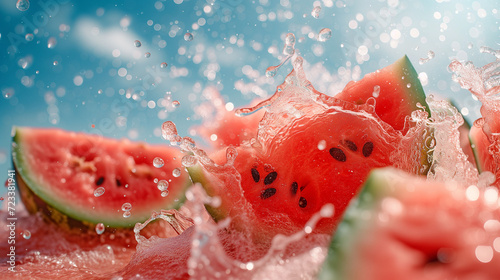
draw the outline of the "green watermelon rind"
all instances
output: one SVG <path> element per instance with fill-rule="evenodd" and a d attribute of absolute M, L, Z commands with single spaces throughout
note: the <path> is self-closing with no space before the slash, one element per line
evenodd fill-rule
<path fill-rule="evenodd" d="M 328 255 L 318 276 L 318 280 L 335 280 L 348 279 L 347 271 L 357 268 L 349 267 L 356 264 L 352 263 L 353 246 L 360 236 L 367 234 L 368 230 L 371 226 L 372 216 L 380 202 L 383 198 L 395 195 L 396 191 L 395 186 L 400 183 L 404 183 L 405 177 L 401 177 L 402 171 L 391 167 L 387 167 L 373 170 L 370 174 L 357 198 L 353 199 L 344 214 L 342 221 L 339 225 L 334 235 L 328 251 Z"/>
<path fill-rule="evenodd" d="M 76 209 L 69 203 L 58 201 L 49 193 L 43 191 L 44 186 L 37 182 L 36 177 L 26 166 L 23 150 L 24 144 L 22 138 L 23 127 L 13 127 L 12 158 L 17 177 L 19 190 L 23 202 L 27 207 L 30 212 L 40 212 L 50 220 L 57 223 L 63 222 L 65 224 L 60 226 L 72 228 L 79 227 L 93 227 L 99 223 L 103 223 L 105 226 L 113 228 L 129 228 L 134 227 L 136 223 L 144 221 L 151 217 L 151 212 L 138 213 L 136 212 L 127 219 L 117 219 L 113 217 L 98 216 Z M 172 196 L 165 200 L 164 208 L 168 209 L 177 209 L 186 201 L 185 192 L 192 184 L 191 180 L 186 180 L 186 182 L 182 187 L 181 195 L 177 197 Z"/>

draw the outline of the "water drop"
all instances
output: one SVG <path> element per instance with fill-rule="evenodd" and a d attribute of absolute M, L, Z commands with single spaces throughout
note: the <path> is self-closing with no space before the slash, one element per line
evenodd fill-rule
<path fill-rule="evenodd" d="M 188 41 L 192 41 L 194 37 L 193 34 L 188 32 L 189 33 L 185 33 L 184 38 L 184 40 L 190 42 Z"/>
<path fill-rule="evenodd" d="M 160 168 L 164 166 L 164 161 L 163 159 L 159 157 L 155 157 L 153 161 L 153 166 L 157 168 Z"/>
<path fill-rule="evenodd" d="M 162 62 L 160 65 L 161 68 L 163 69 L 167 68 L 168 64 L 166 62 Z"/>
<path fill-rule="evenodd" d="M 123 213 L 123 217 L 125 218 L 129 218 L 131 216 L 131 212 L 130 211 L 126 211 Z"/>
<path fill-rule="evenodd" d="M 175 99 L 172 103 L 172 105 L 175 109 L 176 108 L 180 106 L 180 102 L 176 100 Z"/>
<path fill-rule="evenodd" d="M 95 197 L 99 197 L 103 195 L 105 191 L 105 188 L 103 187 L 97 187 L 99 188 L 95 189 L 94 194 Z"/>
<path fill-rule="evenodd" d="M 145 58 L 149 58 L 151 55 L 151 53 L 150 52 L 146 52 L 144 55 Z"/>
<path fill-rule="evenodd" d="M 285 45 L 288 46 L 292 46 L 292 48 L 295 44 L 296 39 L 294 34 L 292 33 L 288 33 L 285 38 Z"/>
<path fill-rule="evenodd" d="M 419 60 L 419 64 L 421 65 L 429 61 L 435 57 L 435 53 L 432 51 L 428 51 L 427 56 L 427 58 L 420 58 Z"/>
<path fill-rule="evenodd" d="M 321 140 L 318 142 L 318 146 L 317 146 L 319 150 L 324 150 L 326 147 L 326 142 L 325 140 Z"/>
<path fill-rule="evenodd" d="M 312 11 L 311 14 L 314 18 L 318 19 L 319 17 L 320 12 L 321 10 L 321 6 L 315 6 Z"/>
<path fill-rule="evenodd" d="M 435 57 L 435 53 L 433 51 L 429 50 L 427 54 L 427 56 L 429 59 L 433 59 Z"/>
<path fill-rule="evenodd" d="M 158 183 L 158 178 L 156 178 L 152 181 L 154 181 L 154 183 Z"/>
<path fill-rule="evenodd" d="M 328 40 L 332 37 L 332 33 L 331 29 L 327 28 L 322 28 L 324 29 L 321 29 L 318 35 L 318 41 L 323 42 L 327 41 Z"/>
<path fill-rule="evenodd" d="M 34 39 L 34 35 L 31 33 L 27 33 L 25 36 L 25 40 L 28 41 L 32 41 Z"/>
<path fill-rule="evenodd" d="M 184 167 L 190 167 L 194 166 L 197 162 L 197 160 L 194 156 L 190 155 L 186 155 L 182 158 L 181 162 Z"/>
<path fill-rule="evenodd" d="M 266 69 L 266 77 L 273 77 L 277 74 L 277 70 L 279 66 L 271 66 Z"/>
<path fill-rule="evenodd" d="M 49 49 L 53 49 L 57 44 L 57 42 L 56 38 L 52 37 L 50 38 L 49 39 L 47 45 L 47 46 Z"/>
<path fill-rule="evenodd" d="M 381 86 L 378 85 L 374 86 L 374 89 L 372 95 L 372 96 L 376 98 L 379 96 L 380 92 L 380 87 Z"/>
<path fill-rule="evenodd" d="M 411 83 L 407 83 L 406 87 L 409 88 L 411 88 Z"/>
<path fill-rule="evenodd" d="M 139 40 L 135 40 L 134 42 L 134 46 L 138 48 L 142 46 L 142 44 Z"/>
<path fill-rule="evenodd" d="M 469 43 L 467 47 L 469 48 L 467 49 L 472 49 L 473 47 L 473 43 Z"/>
<path fill-rule="evenodd" d="M 131 211 L 132 207 L 132 205 L 131 204 L 127 202 L 128 203 L 124 203 L 121 208 L 123 210 L 121 211 L 127 212 Z"/>
<path fill-rule="evenodd" d="M 105 227 L 103 223 L 98 223 L 95 228 L 95 230 L 98 235 L 102 234 L 105 230 Z"/>
<path fill-rule="evenodd" d="M 28 10 L 30 6 L 30 2 L 27 0 L 18 0 L 16 3 L 16 8 L 20 11 L 24 11 Z"/>
<path fill-rule="evenodd" d="M 169 193 L 169 192 L 170 191 L 166 190 L 162 192 L 161 193 L 162 198 L 163 197 L 167 197 Z"/>
<path fill-rule="evenodd" d="M 181 170 L 179 168 L 175 168 L 172 172 L 172 175 L 175 177 L 179 177 L 181 174 Z"/>
<path fill-rule="evenodd" d="M 161 191 L 163 192 L 167 190 L 169 186 L 169 185 L 168 181 L 164 180 L 160 180 L 157 185 L 157 188 Z"/>
<path fill-rule="evenodd" d="M 56 66 L 58 65 L 58 61 L 53 61 L 53 65 Z"/>
<path fill-rule="evenodd" d="M 102 89 L 99 89 L 98 92 L 98 94 L 102 94 L 103 93 Z"/>
<path fill-rule="evenodd" d="M 31 232 L 28 230 L 24 230 L 22 234 L 23 238 L 28 239 L 32 238 L 31 237 Z"/>

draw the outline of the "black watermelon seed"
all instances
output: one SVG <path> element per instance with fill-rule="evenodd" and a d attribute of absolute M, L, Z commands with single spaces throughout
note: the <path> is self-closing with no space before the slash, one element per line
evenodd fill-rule
<path fill-rule="evenodd" d="M 278 175 L 279 174 L 275 171 L 274 171 L 270 173 L 264 178 L 264 184 L 267 185 L 268 185 L 274 182 Z"/>
<path fill-rule="evenodd" d="M 344 145 L 349 149 L 352 151 L 357 151 L 357 145 L 353 142 L 349 140 L 345 140 L 344 142 L 343 140 Z"/>
<path fill-rule="evenodd" d="M 362 154 L 366 157 L 368 157 L 372 154 L 374 146 L 375 145 L 371 142 L 366 142 L 368 143 L 365 143 L 362 150 Z"/>
<path fill-rule="evenodd" d="M 116 179 L 116 184 L 119 188 L 121 185 L 121 181 L 118 179 Z"/>
<path fill-rule="evenodd" d="M 95 184 L 98 186 L 102 185 L 105 179 L 104 177 L 100 177 L 96 180 Z"/>
<path fill-rule="evenodd" d="M 346 156 L 344 152 L 341 149 L 337 148 L 331 148 L 329 151 L 332 157 L 336 160 L 341 162 L 345 162 L 346 160 Z"/>
<path fill-rule="evenodd" d="M 292 195 L 295 195 L 297 193 L 298 189 L 298 184 L 297 182 L 293 182 L 291 185 L 291 188 L 290 188 Z"/>
<path fill-rule="evenodd" d="M 298 205 L 300 206 L 298 207 L 305 208 L 307 205 L 307 201 L 304 197 L 300 197 Z"/>
<path fill-rule="evenodd" d="M 257 169 L 253 168 L 251 170 L 251 174 L 254 181 L 257 183 L 260 181 L 260 175 Z"/>
<path fill-rule="evenodd" d="M 260 195 L 261 199 L 265 199 L 269 198 L 274 195 L 276 194 L 276 189 L 274 188 L 268 188 L 264 190 L 263 190 Z"/>

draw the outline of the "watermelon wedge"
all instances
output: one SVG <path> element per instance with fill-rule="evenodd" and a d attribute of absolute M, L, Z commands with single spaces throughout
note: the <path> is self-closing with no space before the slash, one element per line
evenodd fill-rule
<path fill-rule="evenodd" d="M 216 221 L 230 216 L 236 228 L 250 231 L 255 240 L 268 240 L 277 233 L 289 234 L 302 229 L 310 218 L 326 203 L 332 203 L 335 207 L 335 217 L 321 221 L 317 228 L 317 232 L 331 233 L 351 198 L 355 196 L 372 168 L 394 165 L 414 173 L 425 173 L 426 154 L 423 147 L 425 132 L 422 124 L 403 129 L 404 125 L 396 128 L 380 119 L 371 99 L 367 99 L 367 104 L 358 105 L 317 92 L 306 79 L 301 67 L 297 67 L 285 80 L 274 96 L 261 104 L 272 105 L 260 124 L 257 142 L 218 152 L 211 157 L 216 165 L 200 163 L 188 169 L 193 181 L 202 183 L 208 195 L 221 197 L 221 206 L 216 209 L 208 208 Z M 412 88 L 400 83 L 399 91 L 385 92 L 393 95 L 389 100 L 404 100 L 408 113 L 394 114 L 402 119 L 400 123 L 409 122 L 412 104 L 417 109 L 416 100 L 424 101 L 422 90 L 417 100 Z M 385 76 L 402 71 L 383 71 L 378 77 L 381 81 L 399 79 Z M 356 99 L 355 88 L 351 86 L 349 98 Z M 381 105 L 378 110 L 383 113 L 384 108 L 394 107 Z M 359 101 L 366 97 L 361 89 Z M 401 67 L 400 63 L 391 67 Z M 374 79 L 374 73 L 369 79 Z"/>
<path fill-rule="evenodd" d="M 185 189 L 191 185 L 188 175 L 185 171 L 178 178 L 171 175 L 174 169 L 181 166 L 182 153 L 171 147 L 148 145 L 144 143 L 136 143 L 126 140 L 117 140 L 81 133 L 69 132 L 57 129 L 47 129 L 16 127 L 13 131 L 13 159 L 22 200 L 31 214 L 40 211 L 48 219 L 67 229 L 75 229 L 79 231 L 89 228 L 93 230 L 96 224 L 101 223 L 108 227 L 117 228 L 133 227 L 137 222 L 141 222 L 149 218 L 153 210 L 176 208 L 183 202 Z M 169 181 L 168 196 L 162 196 L 155 179 Z M 165 162 L 161 168 L 153 167 L 153 161 L 157 156 Z"/>
<path fill-rule="evenodd" d="M 475 186 L 464 187 L 451 181 L 446 183 L 429 181 L 392 168 L 375 169 L 371 174 L 358 198 L 352 201 L 344 217 L 335 234 L 329 249 L 328 255 L 318 279 L 350 279 L 354 280 L 403 279 L 413 280 L 420 279 L 500 279 L 500 244 L 499 201 L 493 186 L 482 190 Z"/>

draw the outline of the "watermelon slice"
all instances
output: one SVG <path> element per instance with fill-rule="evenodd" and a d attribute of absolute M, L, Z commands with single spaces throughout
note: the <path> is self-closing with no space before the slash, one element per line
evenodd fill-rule
<path fill-rule="evenodd" d="M 371 279 L 416 279 L 500 279 L 500 223 L 497 218 L 500 216 L 498 195 L 492 186 L 483 191 L 472 185 L 466 189 L 452 182 L 445 183 L 429 181 L 392 168 L 383 168 L 372 172 L 358 198 L 353 200 L 336 232 L 318 279 L 350 279 L 354 280 Z"/>
<path fill-rule="evenodd" d="M 424 173 L 426 169 L 423 164 L 426 159 L 422 144 L 425 133 L 422 125 L 412 128 L 402 125 L 397 129 L 381 120 L 377 114 L 392 106 L 381 106 L 376 109 L 370 104 L 357 105 L 327 96 L 314 90 L 298 67 L 286 79 L 284 84 L 279 87 L 277 93 L 263 104 L 274 102 L 262 121 L 258 139 L 255 143 L 219 152 L 211 157 L 215 162 L 214 166 L 201 163 L 189 169 L 192 181 L 201 182 L 209 195 L 221 197 L 221 207 L 208 209 L 216 220 L 231 216 L 237 229 L 249 230 L 256 240 L 266 240 L 278 233 L 288 234 L 303 228 L 308 220 L 326 203 L 332 203 L 335 207 L 335 216 L 318 224 L 318 232 L 331 233 L 351 198 L 355 195 L 372 168 L 394 165 L 414 173 Z M 416 100 L 424 101 L 423 93 L 416 99 L 412 87 L 401 84 L 399 90 L 385 93 L 393 95 L 391 100 L 404 100 L 404 104 L 411 104 L 416 108 Z M 370 76 L 370 82 L 376 74 L 381 81 L 398 79 L 391 76 L 402 71 L 382 71 Z M 411 106 L 407 106 L 408 114 L 399 114 L 402 124 L 409 118 Z M 356 89 L 351 86 L 349 98 L 356 99 Z M 357 87 L 360 92 L 360 100 L 366 97 L 361 87 Z M 399 61 L 393 68 L 402 66 Z M 357 85 L 364 85 L 363 79 Z M 418 79 L 414 77 L 413 81 L 418 83 Z M 373 98 L 366 100 L 369 104 Z"/>
<path fill-rule="evenodd" d="M 130 227 L 149 218 L 153 210 L 170 209 L 178 206 L 183 202 L 185 189 L 191 185 L 188 175 L 185 171 L 178 178 L 171 175 L 174 169 L 181 166 L 182 153 L 172 147 L 156 146 L 122 140 L 108 139 L 93 135 L 69 132 L 57 129 L 42 129 L 18 127 L 14 128 L 13 161 L 16 169 L 21 197 L 28 210 L 33 213 L 39 211 L 47 218 L 67 229 L 83 230 L 87 228 L 94 228 L 99 222 L 109 227 L 120 228 Z M 170 181 L 167 196 L 162 196 L 154 179 Z M 153 160 L 157 157 L 163 159 L 164 165 L 160 168 L 153 167 Z"/>

